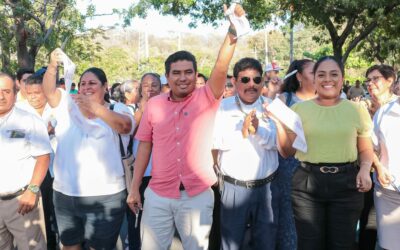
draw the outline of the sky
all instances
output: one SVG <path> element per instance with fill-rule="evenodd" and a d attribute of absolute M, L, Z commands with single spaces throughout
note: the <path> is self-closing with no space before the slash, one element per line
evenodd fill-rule
<path fill-rule="evenodd" d="M 225 34 L 229 24 L 226 22 L 221 24 L 220 27 L 216 28 L 209 25 L 198 23 L 198 28 L 194 29 L 189 28 L 188 25 L 190 21 L 190 17 L 186 17 L 181 21 L 172 16 L 163 16 L 158 14 L 158 11 L 150 10 L 146 19 L 142 19 L 136 18 L 131 21 L 131 26 L 127 28 L 139 31 L 147 30 L 151 34 L 162 36 L 168 35 L 171 31 L 176 32 L 181 32 L 198 33 L 202 34 L 206 33 L 219 32 Z M 96 13 L 111 13 L 113 8 L 120 9 L 128 8 L 132 4 L 133 0 L 114 0 L 110 1 L 104 0 L 77 0 L 77 8 L 81 10 L 84 14 L 89 3 L 96 5 Z M 98 25 L 108 26 L 116 23 L 123 24 L 123 22 L 118 15 L 113 15 L 111 16 L 104 16 L 96 17 L 91 20 L 87 20 L 86 25 L 87 28 L 94 28 L 100 26 Z M 109 6 L 111 2 L 113 6 Z"/>

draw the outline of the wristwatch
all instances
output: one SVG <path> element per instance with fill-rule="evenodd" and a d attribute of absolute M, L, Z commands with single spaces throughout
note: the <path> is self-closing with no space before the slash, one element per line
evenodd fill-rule
<path fill-rule="evenodd" d="M 35 194 L 39 194 L 38 193 L 40 190 L 39 186 L 33 184 L 29 184 L 27 188 L 27 190 L 28 190 Z"/>

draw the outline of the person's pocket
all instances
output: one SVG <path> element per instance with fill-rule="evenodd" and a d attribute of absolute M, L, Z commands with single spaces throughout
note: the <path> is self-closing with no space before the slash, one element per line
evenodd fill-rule
<path fill-rule="evenodd" d="M 310 173 L 310 172 L 302 167 L 298 166 L 294 173 L 294 174 L 292 178 L 292 189 L 295 190 L 303 190 L 303 191 L 307 190 L 307 186 Z"/>

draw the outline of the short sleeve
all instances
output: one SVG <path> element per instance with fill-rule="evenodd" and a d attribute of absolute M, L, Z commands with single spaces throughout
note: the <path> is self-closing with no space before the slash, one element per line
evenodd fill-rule
<path fill-rule="evenodd" d="M 35 157 L 43 155 L 52 153 L 52 149 L 51 147 L 49 138 L 45 124 L 39 119 L 32 115 L 32 128 L 31 133 L 29 138 L 31 155 Z"/>
<path fill-rule="evenodd" d="M 136 134 L 135 139 L 139 140 L 140 141 L 144 141 L 151 142 L 152 140 L 152 136 L 153 128 L 151 122 L 149 112 L 150 114 L 152 105 L 156 105 L 150 99 L 143 113 L 141 120 L 139 124 L 138 130 Z"/>
<path fill-rule="evenodd" d="M 357 129 L 357 133 L 358 137 L 371 137 L 372 133 L 372 123 L 368 110 L 362 105 L 357 105 L 357 109 L 359 114 L 359 125 Z"/>
<path fill-rule="evenodd" d="M 115 102 L 113 111 L 117 112 L 117 113 L 128 116 L 130 118 L 132 126 L 131 130 L 128 134 L 127 132 L 128 135 L 132 134 L 135 128 L 135 121 L 128 107 L 125 105 L 121 103 L 116 103 Z"/>

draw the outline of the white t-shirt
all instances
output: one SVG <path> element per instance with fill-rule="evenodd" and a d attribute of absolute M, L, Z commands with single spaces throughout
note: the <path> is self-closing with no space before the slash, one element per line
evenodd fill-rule
<path fill-rule="evenodd" d="M 400 135 L 399 131 L 400 125 L 400 109 L 399 98 L 381 107 L 375 114 L 373 119 L 374 127 L 374 132 L 373 139 L 374 145 L 377 150 L 380 154 L 380 161 L 384 167 L 386 167 L 395 179 L 395 184 L 400 190 L 400 155 L 399 151 L 400 147 Z M 377 179 L 374 175 L 374 181 L 376 185 L 380 185 Z M 386 187 L 384 187 L 393 190 L 395 189 L 390 185 Z"/>
<path fill-rule="evenodd" d="M 220 169 L 224 175 L 228 175 L 236 179 L 244 181 L 261 179 L 265 178 L 274 172 L 278 167 L 278 156 L 276 142 L 276 129 L 273 122 L 262 117 L 263 110 L 262 103 L 268 101 L 268 98 L 259 99 L 251 105 L 245 105 L 239 98 L 240 106 L 245 113 L 249 113 L 251 110 L 256 109 L 256 113 L 259 120 L 259 125 L 255 135 L 251 135 L 244 139 L 242 133 L 242 128 L 245 115 L 240 109 L 236 102 L 235 96 L 233 96 L 222 100 L 221 104 L 217 113 L 214 131 L 214 141 L 213 148 L 220 150 Z"/>
<path fill-rule="evenodd" d="M 65 91 L 61 91 L 62 95 L 59 105 L 54 109 L 57 121 L 57 125 L 55 130 L 58 143 L 57 151 L 55 156 L 54 173 L 55 177 L 53 187 L 57 191 L 70 196 L 94 196 L 115 194 L 125 189 L 125 184 L 124 173 L 121 158 L 118 135 L 109 125 L 99 118 L 87 121 L 89 125 L 81 123 L 86 121 L 74 119 L 76 109 L 71 108 L 71 99 Z M 127 107 L 123 104 L 115 102 L 114 111 L 129 116 L 132 121 L 132 128 L 134 128 L 134 121 Z M 124 141 L 132 131 L 127 135 L 121 135 Z M 93 133 L 91 133 L 90 127 L 93 127 Z"/>
<path fill-rule="evenodd" d="M 0 157 L 1 161 L 0 168 L 0 194 L 5 193 L 14 192 L 29 184 L 31 180 L 36 162 L 35 157 L 51 153 L 52 152 L 46 128 L 43 123 L 38 117 L 16 107 L 14 107 L 9 113 L 2 117 L 0 117 Z"/>

